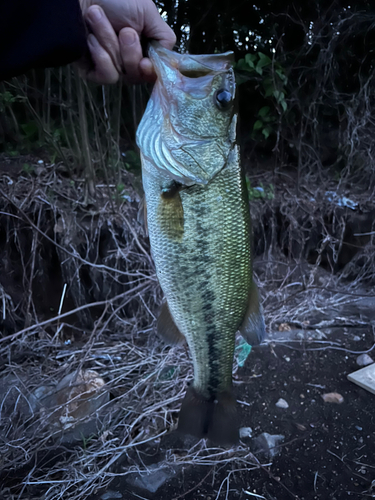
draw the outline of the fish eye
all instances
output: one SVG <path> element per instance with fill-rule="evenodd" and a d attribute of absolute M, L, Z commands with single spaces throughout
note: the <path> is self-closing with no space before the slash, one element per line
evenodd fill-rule
<path fill-rule="evenodd" d="M 233 99 L 232 100 L 232 95 L 228 90 L 224 89 L 220 89 L 216 92 L 215 97 L 215 99 L 217 107 L 222 110 L 226 110 L 227 109 L 231 106 Z"/>

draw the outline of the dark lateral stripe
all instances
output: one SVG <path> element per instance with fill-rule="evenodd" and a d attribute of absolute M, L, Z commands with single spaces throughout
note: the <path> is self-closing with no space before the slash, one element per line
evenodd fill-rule
<path fill-rule="evenodd" d="M 197 216 L 196 221 L 197 246 L 199 243 L 199 262 L 205 266 L 200 269 L 202 280 L 198 288 L 201 297 L 203 317 L 205 325 L 205 335 L 208 346 L 208 368 L 209 372 L 208 377 L 208 385 L 207 389 L 213 399 L 214 398 L 220 381 L 220 376 L 219 365 L 217 361 L 220 357 L 220 347 L 218 344 L 219 334 L 214 323 L 215 319 L 215 315 L 213 310 L 215 299 L 215 291 L 210 288 L 210 275 L 207 270 L 206 266 L 212 262 L 212 258 L 210 255 L 210 245 L 205 236 L 207 229 L 201 222 L 208 217 L 211 211 L 211 207 L 204 205 L 197 205 L 194 210 Z M 206 367 L 202 367 L 203 371 L 207 369 Z"/>

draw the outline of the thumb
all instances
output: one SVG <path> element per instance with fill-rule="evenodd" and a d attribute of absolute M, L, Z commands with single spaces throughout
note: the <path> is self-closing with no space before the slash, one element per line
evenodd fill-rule
<path fill-rule="evenodd" d="M 164 22 L 159 13 L 155 4 L 151 1 L 145 2 L 144 11 L 144 25 L 143 34 L 148 38 L 153 39 L 158 41 L 166 48 L 172 50 L 176 42 L 176 38 L 175 34 L 171 28 Z"/>

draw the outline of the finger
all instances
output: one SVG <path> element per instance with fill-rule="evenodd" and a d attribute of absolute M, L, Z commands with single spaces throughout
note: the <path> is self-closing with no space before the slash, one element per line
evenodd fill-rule
<path fill-rule="evenodd" d="M 101 46 L 96 38 L 93 34 L 89 34 L 87 39 L 94 66 L 94 70 L 88 71 L 86 77 L 91 80 L 99 84 L 107 84 L 116 83 L 120 76 L 118 71 L 115 66 L 111 57 L 105 49 Z"/>
<path fill-rule="evenodd" d="M 150 59 L 148 58 L 143 58 L 140 62 L 139 66 L 143 81 L 150 82 L 154 82 L 156 79 L 156 74 L 152 63 Z"/>
<path fill-rule="evenodd" d="M 121 73 L 121 61 L 119 43 L 118 38 L 110 22 L 101 7 L 94 5 L 86 9 L 85 18 L 88 22 L 94 36 L 101 46 L 110 56 L 114 65 L 119 73 Z"/>
<path fill-rule="evenodd" d="M 144 9 L 144 29 L 143 34 L 148 38 L 157 40 L 166 48 L 172 50 L 176 42 L 176 36 L 172 29 L 164 22 L 159 13 L 156 6 L 153 1 L 149 0 L 149 1 Z"/>
<path fill-rule="evenodd" d="M 143 57 L 142 50 L 139 37 L 136 31 L 131 28 L 127 27 L 122 29 L 119 33 L 120 51 L 123 65 L 125 72 L 126 80 L 132 83 L 143 81 L 143 78 L 141 73 L 139 64 Z"/>

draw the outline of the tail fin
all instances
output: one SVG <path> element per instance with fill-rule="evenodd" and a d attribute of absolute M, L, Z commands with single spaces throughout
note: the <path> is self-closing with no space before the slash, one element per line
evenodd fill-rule
<path fill-rule="evenodd" d="M 178 430 L 184 433 L 193 435 L 199 438 L 207 438 L 220 445 L 232 445 L 239 441 L 239 426 L 237 421 L 236 402 L 232 395 L 229 391 L 220 393 L 208 400 L 201 395 L 193 388 L 188 388 L 187 392 L 182 404 L 179 416 Z"/>

